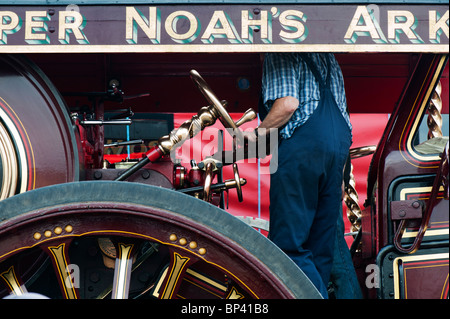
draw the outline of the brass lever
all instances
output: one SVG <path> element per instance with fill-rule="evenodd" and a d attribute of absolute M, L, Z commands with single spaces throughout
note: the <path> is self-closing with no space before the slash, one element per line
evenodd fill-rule
<path fill-rule="evenodd" d="M 256 118 L 256 112 L 252 109 L 251 108 L 247 110 L 239 120 L 235 123 L 237 127 L 241 126 L 243 124 L 251 121 Z"/>

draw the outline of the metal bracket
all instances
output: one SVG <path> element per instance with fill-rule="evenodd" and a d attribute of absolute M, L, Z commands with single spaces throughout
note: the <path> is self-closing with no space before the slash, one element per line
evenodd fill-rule
<path fill-rule="evenodd" d="M 396 221 L 396 220 L 415 219 L 421 219 L 423 214 L 424 203 L 419 200 L 404 200 L 400 201 L 393 201 L 390 203 L 391 213 L 391 220 Z"/>

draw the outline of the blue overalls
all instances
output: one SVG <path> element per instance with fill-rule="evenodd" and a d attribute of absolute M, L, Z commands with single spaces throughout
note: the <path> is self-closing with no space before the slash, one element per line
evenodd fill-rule
<path fill-rule="evenodd" d="M 343 176 L 343 170 L 351 143 L 351 132 L 336 103 L 330 88 L 330 62 L 328 57 L 328 67 L 327 78 L 323 79 L 317 69 L 305 55 L 304 58 L 320 85 L 321 99 L 317 108 L 306 122 L 295 130 L 291 138 L 280 140 L 278 148 L 278 169 L 271 175 L 270 198 L 270 225 L 269 238 L 279 247 L 299 266 L 321 293 L 323 297 L 327 298 L 327 287 L 332 265 L 337 221 L 340 212 Z"/>

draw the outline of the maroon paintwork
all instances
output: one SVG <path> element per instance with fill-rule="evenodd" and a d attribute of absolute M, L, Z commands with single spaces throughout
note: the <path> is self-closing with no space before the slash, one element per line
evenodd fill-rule
<path fill-rule="evenodd" d="M 54 86 L 38 68 L 24 57 L 16 56 L 0 55 L 0 106 L 7 115 L 20 134 L 19 138 L 24 146 L 25 152 L 19 160 L 25 162 L 27 171 L 22 173 L 27 175 L 26 190 L 30 190 L 49 185 L 70 182 L 79 180 L 79 164 L 77 144 L 73 130 L 64 101 Z"/>
<path fill-rule="evenodd" d="M 442 257 L 448 262 L 448 200 L 443 199 L 443 192 L 434 190 L 436 195 L 433 200 L 429 200 L 433 185 L 441 160 L 438 153 L 433 156 L 417 156 L 411 141 L 417 129 L 417 124 L 425 113 L 432 93 L 439 80 L 447 62 L 447 55 L 428 55 L 424 54 L 420 58 L 414 71 L 389 121 L 372 160 L 368 178 L 368 201 L 362 217 L 362 241 L 360 258 L 365 259 L 367 265 L 369 260 L 376 260 L 380 267 L 391 268 L 384 271 L 391 273 L 390 279 L 383 282 L 384 286 L 379 291 L 379 297 L 386 298 L 394 297 L 394 290 L 399 290 L 402 298 L 406 298 L 407 294 L 406 288 L 398 287 L 398 282 L 392 283 L 392 273 L 398 271 L 400 275 L 402 270 L 396 270 L 396 264 L 386 266 L 389 256 L 390 263 L 397 258 L 409 260 L 413 254 L 406 257 L 409 247 L 415 236 L 396 244 L 395 237 L 399 237 L 402 231 L 398 229 L 404 225 L 411 231 L 416 231 L 426 216 L 425 212 L 431 210 L 430 216 L 431 222 L 425 226 L 430 230 L 444 230 L 444 235 L 436 236 L 431 235 L 422 241 L 422 245 L 416 255 L 420 261 L 416 266 L 425 272 L 431 268 L 427 268 L 427 263 L 431 267 L 440 253 L 447 253 L 447 257 Z M 416 291 L 408 295 L 423 298 L 437 298 L 436 289 L 442 289 L 441 299 L 448 297 L 448 281 L 446 281 L 445 270 L 448 277 L 448 269 L 443 268 L 444 273 L 438 279 L 422 281 L 422 294 Z M 421 270 L 416 268 L 416 276 L 408 276 L 409 283 L 408 290 L 417 287 L 413 282 L 421 278 L 417 275 Z M 405 198 L 399 198 L 398 194 L 402 189 L 416 191 Z M 406 209 L 400 214 L 395 209 L 402 207 L 402 203 L 415 205 L 410 210 Z M 430 260 L 420 258 L 424 254 L 430 254 Z M 428 190 L 420 190 L 420 187 L 429 187 Z M 416 214 L 414 207 L 420 209 Z M 402 279 L 406 286 L 406 277 Z M 431 276 L 429 272 L 424 276 Z"/>
<path fill-rule="evenodd" d="M 419 116 L 419 109 L 424 100 L 431 97 L 426 95 L 429 89 L 431 83 L 437 72 L 443 72 L 442 60 L 444 57 L 437 55 L 423 55 L 416 68 L 415 72 L 411 77 L 410 81 L 397 107 L 392 114 L 382 138 L 373 157 L 368 178 L 368 198 L 370 198 L 377 182 L 377 202 L 376 213 L 379 232 L 377 242 L 378 251 L 389 243 L 387 228 L 387 224 L 389 220 L 386 209 L 388 205 L 387 195 L 389 186 L 393 180 L 400 176 L 435 174 L 440 162 L 435 160 L 427 161 L 422 161 L 412 158 L 407 149 L 406 140 L 411 131 L 412 122 Z M 434 79 L 434 85 L 438 84 Z"/>

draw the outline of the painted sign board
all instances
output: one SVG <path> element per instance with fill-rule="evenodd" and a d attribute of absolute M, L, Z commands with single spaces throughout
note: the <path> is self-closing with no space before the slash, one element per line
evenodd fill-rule
<path fill-rule="evenodd" d="M 449 11 L 447 5 L 349 5 L 278 4 L 272 5 L 161 5 L 35 6 L 0 6 L 0 53 L 85 52 L 265 52 L 273 51 L 286 52 L 423 52 L 448 53 L 449 35 Z"/>

